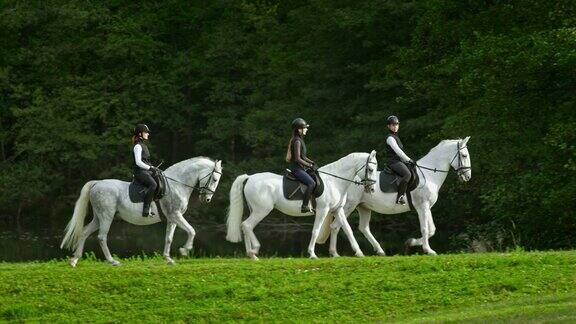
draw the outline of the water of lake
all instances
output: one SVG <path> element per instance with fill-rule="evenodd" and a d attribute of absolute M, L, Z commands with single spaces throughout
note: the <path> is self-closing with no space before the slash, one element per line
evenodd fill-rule
<path fill-rule="evenodd" d="M 68 251 L 62 250 L 59 247 L 63 234 L 64 226 L 59 229 L 21 229 L 20 233 L 3 225 L 0 229 L 0 262 L 15 262 L 64 258 L 72 254 Z M 289 218 L 284 218 L 290 221 L 284 224 L 271 223 L 261 223 L 254 230 L 262 245 L 260 256 L 298 257 L 307 255 L 307 249 L 313 224 L 293 221 Z M 165 223 L 160 223 L 149 226 L 136 226 L 120 221 L 115 221 L 109 232 L 108 242 L 111 252 L 120 257 L 128 257 L 136 255 L 162 253 L 164 243 Z M 225 226 L 220 224 L 203 224 L 190 221 L 197 233 L 195 238 L 193 256 L 198 257 L 245 257 L 244 243 L 230 243 L 225 240 Z M 371 226 L 374 235 L 389 255 L 403 253 L 405 240 L 410 236 L 418 235 L 417 223 L 411 222 L 411 228 L 398 229 L 387 226 Z M 94 252 L 98 258 L 104 258 L 94 233 L 86 242 L 85 252 Z M 339 236 L 338 247 L 340 255 L 354 255 L 342 230 Z M 172 255 L 177 255 L 177 249 L 183 245 L 186 239 L 186 234 L 177 228 L 172 246 Z M 372 247 L 359 231 L 355 229 L 354 234 L 366 256 L 374 253 Z M 432 239 L 433 247 L 439 252 L 446 251 L 447 239 L 440 236 Z M 328 255 L 328 244 L 317 245 L 316 252 L 320 257 Z M 357 218 L 351 220 L 351 226 L 357 229 Z"/>

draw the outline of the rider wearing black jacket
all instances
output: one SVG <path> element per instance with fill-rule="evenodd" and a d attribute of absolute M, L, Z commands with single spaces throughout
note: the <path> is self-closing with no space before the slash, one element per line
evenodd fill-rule
<path fill-rule="evenodd" d="M 315 180 L 308 174 L 307 170 L 316 168 L 314 161 L 313 161 L 307 157 L 307 149 L 304 140 L 304 136 L 306 135 L 309 125 L 303 118 L 296 118 L 292 123 L 293 134 L 289 143 L 286 157 L 286 161 L 290 163 L 291 170 L 295 177 L 301 182 L 306 185 L 306 189 L 304 199 L 301 208 L 301 213 L 307 213 L 313 211 L 309 204 L 311 196 L 316 186 Z"/>

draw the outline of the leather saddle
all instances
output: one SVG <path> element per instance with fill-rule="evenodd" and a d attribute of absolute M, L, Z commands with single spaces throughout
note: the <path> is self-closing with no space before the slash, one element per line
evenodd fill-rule
<path fill-rule="evenodd" d="M 304 200 L 304 193 L 306 189 L 306 185 L 302 183 L 295 177 L 291 171 L 287 169 L 285 174 L 283 177 L 283 189 L 284 197 L 288 200 Z M 316 183 L 315 191 L 314 189 L 311 199 L 313 206 L 315 206 L 315 198 L 319 197 L 323 194 L 324 190 L 324 184 L 321 178 L 318 173 L 308 169 L 307 173 L 313 178 Z"/>
<path fill-rule="evenodd" d="M 393 193 L 398 192 L 399 176 L 386 165 L 380 174 L 379 182 L 381 191 L 385 193 Z M 415 166 L 407 165 L 411 173 L 411 177 L 408 184 L 407 189 L 407 194 L 413 190 L 418 186 L 419 182 L 419 177 Z"/>
<path fill-rule="evenodd" d="M 146 188 L 143 184 L 133 178 L 133 179 L 129 186 L 129 196 L 130 200 L 134 203 L 140 203 L 144 201 L 144 196 Z M 154 201 L 161 199 L 165 195 L 167 186 L 167 180 L 163 172 L 159 170 L 159 172 L 152 174 L 152 176 L 157 184 L 157 188 L 154 197 Z"/>

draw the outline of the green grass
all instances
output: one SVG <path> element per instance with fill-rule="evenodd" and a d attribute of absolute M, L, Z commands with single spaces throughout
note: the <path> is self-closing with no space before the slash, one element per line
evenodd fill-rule
<path fill-rule="evenodd" d="M 63 260 L 44 263 L 0 263 L 0 321 L 89 321 L 93 322 L 134 321 L 222 321 L 357 322 L 393 321 L 404 322 L 500 322 L 555 321 L 576 322 L 576 251 L 562 252 L 494 254 L 473 254 L 430 256 L 347 258 L 314 260 L 302 259 L 264 259 L 258 262 L 242 259 L 181 259 L 175 267 L 169 267 L 159 258 L 124 260 L 123 266 L 117 268 L 100 261 L 82 259 L 74 270 Z"/>

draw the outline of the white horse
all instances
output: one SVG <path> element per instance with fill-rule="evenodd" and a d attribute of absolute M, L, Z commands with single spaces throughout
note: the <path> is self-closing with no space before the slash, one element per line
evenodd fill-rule
<path fill-rule="evenodd" d="M 422 237 L 417 239 L 411 238 L 406 241 L 407 246 L 422 246 L 424 252 L 431 255 L 437 254 L 429 245 L 429 238 L 435 234 L 436 228 L 432 217 L 431 208 L 436 202 L 438 198 L 438 193 L 447 176 L 450 167 L 455 169 L 461 181 L 469 181 L 472 177 L 470 156 L 466 145 L 470 137 L 460 140 L 443 140 L 425 156 L 416 162 L 419 176 L 419 185 L 411 193 L 413 204 L 418 214 Z M 370 231 L 369 224 L 372 211 L 383 214 L 397 214 L 406 212 L 410 210 L 409 205 L 399 205 L 395 203 L 396 193 L 384 193 L 379 188 L 379 178 L 380 172 L 377 172 L 376 192 L 372 194 L 366 194 L 354 187 L 349 188 L 347 196 L 347 202 L 344 207 L 344 212 L 347 218 L 356 208 L 359 214 L 359 229 L 369 241 L 378 255 L 385 255 L 384 251 Z M 342 225 L 337 218 L 331 226 L 330 254 L 334 257 L 338 256 L 336 245 L 338 233 Z M 327 238 L 328 234 L 326 230 L 319 241 L 323 243 Z"/>
<path fill-rule="evenodd" d="M 86 238 L 99 229 L 98 239 L 106 260 L 116 266 L 121 264 L 114 260 L 107 245 L 107 235 L 115 215 L 128 222 L 137 225 L 150 225 L 161 221 L 156 204 L 152 204 L 152 210 L 156 215 L 152 217 L 142 217 L 143 203 L 132 203 L 129 197 L 129 182 L 112 179 L 88 181 L 82 188 L 80 196 L 76 202 L 73 215 L 66 228 L 66 233 L 60 248 L 76 249 L 69 265 L 75 267 L 82 254 Z M 216 161 L 203 157 L 196 157 L 176 163 L 164 171 L 167 181 L 166 193 L 158 202 L 167 220 L 165 244 L 163 255 L 167 263 L 171 265 L 175 263 L 170 256 L 170 248 L 176 225 L 188 233 L 188 238 L 183 247 L 179 249 L 181 255 L 186 256 L 192 250 L 195 231 L 183 216 L 186 210 L 193 189 L 198 188 L 201 201 L 209 203 L 219 183 L 222 172 L 221 161 Z M 88 203 L 91 203 L 94 215 L 92 221 L 84 227 L 84 221 L 88 207 Z"/>
<path fill-rule="evenodd" d="M 304 214 L 300 211 L 301 201 L 287 200 L 283 193 L 282 176 L 271 173 L 259 173 L 250 176 L 245 174 L 237 177 L 233 183 L 230 192 L 230 203 L 227 221 L 227 234 L 226 239 L 231 242 L 241 242 L 243 232 L 247 254 L 251 259 L 256 259 L 260 248 L 260 244 L 253 231 L 256 225 L 268 215 L 274 208 L 290 216 L 312 216 L 312 212 Z M 324 192 L 317 200 L 315 219 L 308 251 L 311 258 L 317 258 L 314 249 L 322 225 L 328 213 L 336 213 L 336 217 L 341 220 L 345 231 L 357 256 L 363 256 L 361 251 L 344 216 L 342 208 L 346 199 L 346 192 L 353 183 L 355 176 L 361 174 L 363 179 L 355 184 L 363 184 L 366 191 L 373 190 L 374 181 L 373 177 L 377 168 L 376 151 L 369 153 L 353 153 L 319 169 L 320 175 L 324 183 Z M 250 216 L 243 222 L 244 199 L 250 210 Z"/>

